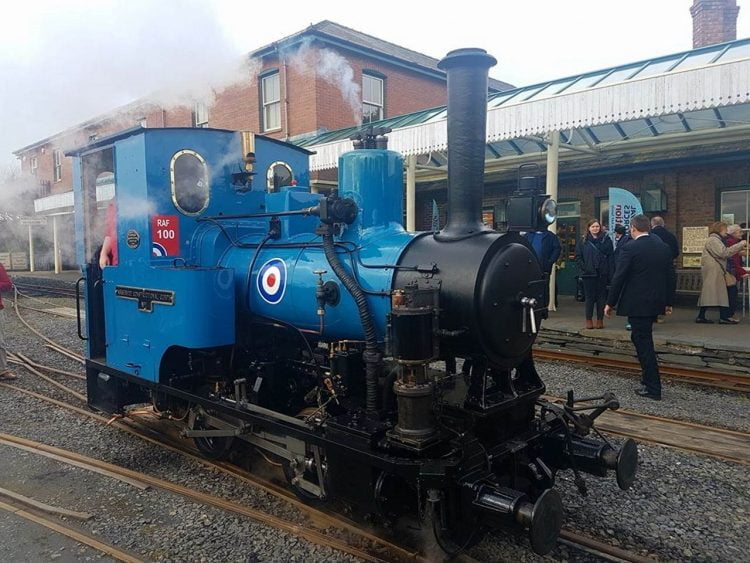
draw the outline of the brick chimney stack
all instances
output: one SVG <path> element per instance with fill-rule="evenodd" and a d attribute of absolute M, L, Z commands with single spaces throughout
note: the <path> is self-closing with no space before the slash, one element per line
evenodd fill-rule
<path fill-rule="evenodd" d="M 694 0 L 690 10 L 693 21 L 693 47 L 695 48 L 736 40 L 736 25 L 739 8 L 736 4 L 736 0 Z"/>

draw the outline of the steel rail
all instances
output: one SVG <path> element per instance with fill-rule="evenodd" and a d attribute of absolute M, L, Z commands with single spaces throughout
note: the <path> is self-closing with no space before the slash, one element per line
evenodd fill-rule
<path fill-rule="evenodd" d="M 35 523 L 55 532 L 70 538 L 81 544 L 86 545 L 119 561 L 126 563 L 142 563 L 145 561 L 138 557 L 113 546 L 60 522 L 41 515 L 31 511 L 25 508 L 24 504 L 14 501 L 0 501 L 0 509 L 4 510 L 27 520 Z"/>
<path fill-rule="evenodd" d="M 338 515 L 332 515 L 310 506 L 297 499 L 290 491 L 225 462 L 212 462 L 201 457 L 181 444 L 176 444 L 174 440 L 159 429 L 155 429 L 143 421 L 144 417 L 121 419 L 115 422 L 93 412 L 82 409 L 37 393 L 16 387 L 11 384 L 0 383 L 0 387 L 12 389 L 27 395 L 43 400 L 127 432 L 155 445 L 182 455 L 209 468 L 220 471 L 249 484 L 285 501 L 304 512 L 314 521 L 332 524 L 359 535 L 365 539 L 381 545 L 404 560 L 426 561 L 418 553 L 392 543 L 371 533 L 361 529 L 351 522 Z M 619 560 L 643 563 L 650 560 L 594 539 L 579 535 L 569 530 L 563 530 L 560 535 L 562 541 L 567 542 L 578 548 L 611 556 Z"/>
<path fill-rule="evenodd" d="M 632 563 L 655 563 L 656 559 L 641 556 L 623 549 L 568 530 L 562 529 L 559 536 L 562 542 L 571 544 L 577 548 L 581 548 L 588 552 L 592 552 L 595 554 L 603 554 L 619 561 L 624 561 Z"/>
<path fill-rule="evenodd" d="M 662 375 L 674 377 L 685 380 L 689 383 L 745 392 L 750 391 L 750 374 L 746 376 L 708 370 L 702 370 L 683 367 L 659 365 L 659 370 Z M 571 362 L 620 369 L 630 372 L 640 372 L 641 368 L 639 362 L 598 357 L 594 355 L 589 355 L 535 348 L 533 352 L 534 358 L 555 361 Z"/>
<path fill-rule="evenodd" d="M 40 338 L 49 344 L 52 349 L 82 364 L 85 364 L 83 356 L 72 351 L 53 340 L 49 338 L 33 327 L 26 321 L 20 313 L 18 302 L 18 297 L 14 301 L 14 309 L 18 318 L 25 327 Z"/>
<path fill-rule="evenodd" d="M 84 403 L 88 402 L 86 396 L 63 384 L 43 374 L 23 355 L 17 353 L 10 357 L 16 359 L 23 368 L 52 385 L 73 396 Z"/>
<path fill-rule="evenodd" d="M 5 441 L 63 457 L 93 468 L 103 469 L 116 474 L 143 482 L 161 490 L 182 496 L 192 501 L 249 518 L 261 524 L 270 526 L 295 536 L 303 538 L 315 544 L 328 547 L 368 561 L 387 561 L 380 557 L 306 526 L 286 520 L 223 498 L 193 490 L 187 487 L 143 473 L 42 443 L 3 433 L 0 433 L 0 439 Z"/>
<path fill-rule="evenodd" d="M 381 545 L 385 542 L 388 549 L 397 552 L 400 557 L 411 560 L 423 560 L 417 553 L 391 543 L 359 528 L 355 524 L 316 509 L 296 499 L 291 492 L 270 482 L 259 478 L 251 473 L 222 462 L 211 462 L 188 450 L 183 446 L 173 443 L 169 444 L 147 436 L 145 432 L 132 427 L 130 423 L 138 423 L 131 419 L 131 421 L 122 420 L 115 423 L 116 427 L 157 445 L 188 457 L 206 466 L 223 472 L 250 484 L 291 504 L 319 520 L 329 521 L 334 525 L 345 528 Z M 581 548 L 605 554 L 620 560 L 641 563 L 654 561 L 610 545 L 567 530 L 561 530 L 560 539 Z M 535 350 L 535 356 L 547 359 L 564 360 L 592 363 L 586 356 Z M 70 409 L 84 415 L 112 425 L 113 420 L 104 418 L 96 414 L 38 394 L 34 394 L 37 398 L 54 401 L 57 406 Z M 607 360 L 607 367 L 617 367 L 625 369 L 641 369 L 638 365 L 631 362 Z M 49 347 L 69 357 L 70 354 L 83 358 L 57 343 L 53 343 Z M 48 342 L 51 341 L 24 322 L 31 330 Z M 0 385 L 24 392 L 33 393 L 5 384 Z M 695 450 L 688 450 L 700 453 L 708 453 Z M 155 432 L 153 428 L 148 428 L 151 433 Z M 33 367 L 45 368 L 38 364 Z M 663 445 L 657 441 L 650 442 Z M 572 356 L 563 358 L 559 356 Z"/>
<path fill-rule="evenodd" d="M 121 430 L 159 447 L 186 457 L 208 468 L 227 474 L 288 502 L 305 514 L 313 521 L 326 523 L 346 530 L 380 546 L 400 560 L 420 561 L 425 562 L 416 552 L 406 549 L 378 536 L 360 528 L 355 524 L 337 515 L 332 515 L 310 506 L 292 496 L 290 492 L 245 472 L 228 464 L 213 462 L 187 450 L 184 446 L 178 447 L 148 435 L 156 432 L 152 429 L 147 433 L 130 425 L 131 420 L 107 418 L 96 413 L 11 384 L 0 383 L 0 388 L 17 391 L 25 395 L 39 399 L 104 424 Z M 132 420 L 136 425 L 139 421 Z"/>
<path fill-rule="evenodd" d="M 41 293 L 66 297 L 75 297 L 75 290 L 71 288 L 57 287 L 33 284 L 22 282 L 14 282 L 14 286 L 25 291 L 31 291 Z"/>

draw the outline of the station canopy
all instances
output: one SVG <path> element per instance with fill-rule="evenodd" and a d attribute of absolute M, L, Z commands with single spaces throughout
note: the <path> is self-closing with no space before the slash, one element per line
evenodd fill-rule
<path fill-rule="evenodd" d="M 493 165 L 502 166 L 527 155 L 538 155 L 548 149 L 546 135 L 552 131 L 560 131 L 561 159 L 568 153 L 596 155 L 621 150 L 626 146 L 648 146 L 658 142 L 660 147 L 690 143 L 711 136 L 722 141 L 738 139 L 750 129 L 750 39 L 744 39 L 628 64 L 496 93 L 488 96 L 486 158 L 489 171 Z M 389 148 L 405 155 L 420 155 L 418 161 L 423 172 L 430 168 L 437 171 L 445 168 L 447 142 L 446 107 L 442 106 L 374 122 L 372 126 L 385 126 L 394 130 L 389 135 Z M 295 139 L 295 143 L 316 152 L 310 161 L 312 171 L 337 168 L 339 156 L 352 148 L 350 138 L 360 128 L 352 127 Z"/>

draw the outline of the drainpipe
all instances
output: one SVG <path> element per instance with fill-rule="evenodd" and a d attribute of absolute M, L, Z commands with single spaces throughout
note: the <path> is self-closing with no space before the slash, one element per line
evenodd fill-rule
<path fill-rule="evenodd" d="M 284 106 L 284 130 L 285 140 L 290 139 L 289 124 L 289 110 L 288 87 L 288 72 L 286 55 L 281 56 L 283 75 Z M 278 47 L 275 48 L 278 54 Z"/>

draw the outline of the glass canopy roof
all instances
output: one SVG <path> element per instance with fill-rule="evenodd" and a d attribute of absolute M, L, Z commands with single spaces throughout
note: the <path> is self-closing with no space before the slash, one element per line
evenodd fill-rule
<path fill-rule="evenodd" d="M 693 69 L 702 66 L 717 64 L 750 57 L 750 38 L 748 38 L 657 58 L 628 64 L 492 94 L 488 99 L 488 109 L 564 94 L 578 92 L 611 84 Z M 643 119 L 638 119 L 560 132 L 562 146 L 596 147 L 627 140 L 712 128 L 723 128 L 737 125 L 750 124 L 750 104 L 739 104 L 718 109 L 706 109 Z M 532 137 L 489 143 L 486 152 L 488 159 L 522 155 L 531 152 L 538 153 L 546 150 L 545 144 Z M 446 115 L 445 105 L 383 120 L 370 124 L 395 129 L 444 119 Z M 317 145 L 348 139 L 358 131 L 359 126 L 297 138 L 293 143 L 305 147 L 312 148 Z"/>

